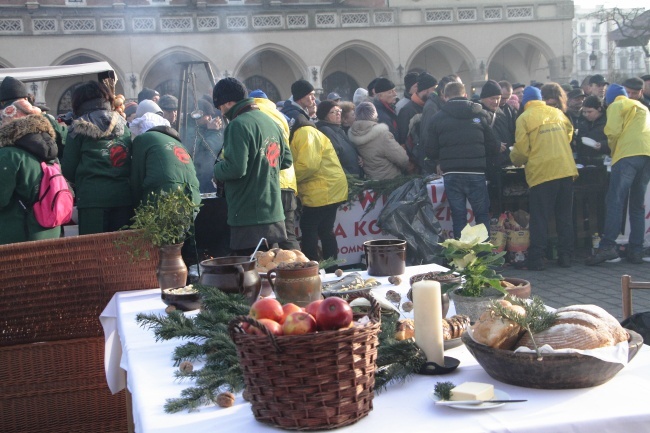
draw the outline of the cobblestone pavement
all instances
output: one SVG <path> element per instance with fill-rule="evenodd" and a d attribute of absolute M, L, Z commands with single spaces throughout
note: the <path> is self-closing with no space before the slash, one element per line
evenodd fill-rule
<path fill-rule="evenodd" d="M 617 263 L 605 263 L 594 266 L 584 266 L 584 259 L 587 253 L 577 253 L 571 268 L 561 268 L 553 261 L 547 261 L 546 271 L 535 271 L 519 270 L 509 266 L 504 267 L 501 274 L 506 277 L 514 277 L 526 279 L 531 282 L 532 295 L 540 296 L 547 305 L 557 308 L 564 306 L 576 304 L 594 304 L 603 308 L 621 321 L 622 316 L 621 277 L 626 274 L 631 276 L 632 281 L 650 281 L 650 261 L 642 264 L 631 264 L 624 259 Z M 632 291 L 632 302 L 633 312 L 650 311 L 650 290 L 637 289 Z"/>

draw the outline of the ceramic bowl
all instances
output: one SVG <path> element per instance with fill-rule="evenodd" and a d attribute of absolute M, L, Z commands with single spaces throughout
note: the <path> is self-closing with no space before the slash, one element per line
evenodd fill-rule
<path fill-rule="evenodd" d="M 548 389 L 571 389 L 592 387 L 603 384 L 613 378 L 624 366 L 619 363 L 606 362 L 594 357 L 575 353 L 545 354 L 541 360 L 537 360 L 537 355 L 533 353 L 518 353 L 508 350 L 497 349 L 475 342 L 467 331 L 461 337 L 467 348 L 481 366 L 492 378 L 505 383 L 529 388 Z M 632 360 L 639 350 L 643 343 L 643 338 L 636 332 L 628 330 L 630 335 L 628 360 Z"/>
<path fill-rule="evenodd" d="M 198 291 L 190 293 L 178 294 L 169 293 L 170 291 L 175 289 L 166 289 L 161 291 L 161 298 L 164 303 L 169 306 L 170 305 L 175 307 L 179 310 L 184 311 L 190 311 L 198 309 L 201 307 L 201 296 Z"/>

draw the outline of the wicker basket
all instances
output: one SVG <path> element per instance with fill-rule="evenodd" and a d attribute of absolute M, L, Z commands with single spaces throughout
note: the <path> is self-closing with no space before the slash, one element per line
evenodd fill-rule
<path fill-rule="evenodd" d="M 237 347 L 237 351 L 254 416 L 258 421 L 289 430 L 320 430 L 337 428 L 354 423 L 372 410 L 380 317 L 379 307 L 374 298 L 369 297 L 371 304 L 370 317 L 372 322 L 364 327 L 294 336 L 256 336 L 243 333 L 240 324 L 245 321 L 265 330 L 264 326 L 245 316 L 236 317 L 230 324 L 230 333 Z"/>

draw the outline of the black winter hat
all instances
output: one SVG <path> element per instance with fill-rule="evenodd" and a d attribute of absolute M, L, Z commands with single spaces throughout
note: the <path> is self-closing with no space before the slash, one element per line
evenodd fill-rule
<path fill-rule="evenodd" d="M 625 87 L 634 90 L 638 91 L 643 89 L 644 85 L 644 81 L 641 78 L 633 77 L 625 80 L 622 84 Z"/>
<path fill-rule="evenodd" d="M 425 72 L 423 72 L 418 76 L 417 80 L 418 88 L 418 92 L 429 89 L 437 85 L 438 82 L 437 79 L 430 74 Z"/>
<path fill-rule="evenodd" d="M 144 87 L 138 94 L 138 103 L 142 102 L 144 100 L 152 100 L 156 96 L 160 96 L 159 92 L 153 89 Z"/>
<path fill-rule="evenodd" d="M 404 76 L 404 80 L 405 90 L 408 92 L 413 85 L 417 82 L 419 74 L 416 72 L 409 72 Z"/>
<path fill-rule="evenodd" d="M 214 107 L 218 108 L 222 105 L 228 102 L 238 102 L 246 98 L 248 94 L 248 92 L 244 84 L 238 80 L 232 77 L 226 77 L 217 82 L 213 90 L 213 95 L 212 95 Z"/>
<path fill-rule="evenodd" d="M 325 119 L 329 112 L 332 108 L 338 106 L 338 105 L 339 104 L 334 101 L 330 100 L 324 100 L 318 104 L 316 114 L 318 119 L 323 120 Z"/>
<path fill-rule="evenodd" d="M 159 107 L 163 109 L 164 110 L 170 111 L 177 110 L 178 108 L 178 100 L 175 96 L 167 94 L 161 97 L 158 103 Z"/>
<path fill-rule="evenodd" d="M 307 95 L 314 91 L 314 87 L 307 81 L 303 79 L 294 82 L 291 86 L 291 92 L 293 97 L 293 101 L 295 102 L 301 99 Z"/>
<path fill-rule="evenodd" d="M 390 80 L 387 78 L 382 77 L 378 78 L 375 84 L 374 89 L 375 94 L 391 90 L 395 88 L 395 84 Z"/>
<path fill-rule="evenodd" d="M 488 98 L 495 96 L 501 96 L 502 93 L 500 85 L 494 80 L 488 80 L 483 86 L 480 95 L 480 99 Z"/>
<path fill-rule="evenodd" d="M 28 94 L 25 84 L 18 80 L 10 76 L 6 76 L 0 85 L 0 102 L 10 101 L 22 98 L 27 98 Z"/>

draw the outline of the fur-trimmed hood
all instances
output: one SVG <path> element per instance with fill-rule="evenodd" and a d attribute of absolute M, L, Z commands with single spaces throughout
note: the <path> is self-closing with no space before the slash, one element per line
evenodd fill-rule
<path fill-rule="evenodd" d="M 55 138 L 55 131 L 47 118 L 40 114 L 34 114 L 11 121 L 0 127 L 0 148 L 5 147 L 12 146 L 21 148 L 29 152 L 41 160 L 46 161 L 50 161 L 56 158 L 58 151 Z"/>
<path fill-rule="evenodd" d="M 358 120 L 353 123 L 348 132 L 349 139 L 356 145 L 363 145 L 390 131 L 386 124 L 368 120 Z"/>
<path fill-rule="evenodd" d="M 118 113 L 114 111 L 104 110 L 98 110 L 85 114 L 74 120 L 68 132 L 71 138 L 79 134 L 95 139 L 107 138 L 111 136 L 119 136 L 123 135 L 126 127 L 126 120 Z"/>

